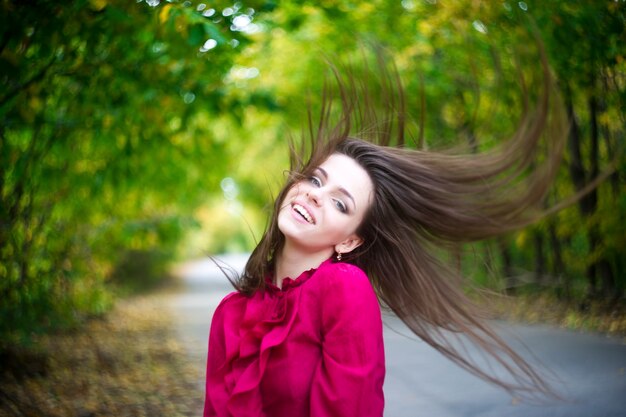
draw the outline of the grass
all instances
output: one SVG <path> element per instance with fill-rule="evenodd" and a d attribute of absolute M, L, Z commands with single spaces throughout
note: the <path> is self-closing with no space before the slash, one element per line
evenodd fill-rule
<path fill-rule="evenodd" d="M 486 302 L 496 318 L 519 322 L 534 324 L 539 323 L 548 324 L 572 330 L 602 333 L 612 336 L 623 338 L 626 343 L 626 305 L 623 301 L 610 303 L 606 301 L 578 302 L 562 300 L 552 294 L 544 292 L 534 293 L 530 292 L 515 296 L 491 295 L 486 298 Z M 485 298 L 481 298 L 481 302 L 485 302 Z"/>

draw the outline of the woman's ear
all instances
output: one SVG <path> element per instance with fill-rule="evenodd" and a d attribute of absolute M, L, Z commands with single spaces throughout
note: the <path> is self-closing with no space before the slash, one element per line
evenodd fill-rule
<path fill-rule="evenodd" d="M 362 238 L 354 234 L 339 244 L 335 245 L 335 252 L 343 254 L 347 254 L 358 247 L 364 242 Z"/>

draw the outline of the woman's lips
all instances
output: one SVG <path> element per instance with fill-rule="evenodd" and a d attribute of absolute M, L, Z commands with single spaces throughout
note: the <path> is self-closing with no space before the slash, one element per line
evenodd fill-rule
<path fill-rule="evenodd" d="M 294 203 L 292 206 L 292 211 L 297 219 L 305 222 L 309 224 L 315 224 L 315 219 L 307 207 L 299 203 Z"/>

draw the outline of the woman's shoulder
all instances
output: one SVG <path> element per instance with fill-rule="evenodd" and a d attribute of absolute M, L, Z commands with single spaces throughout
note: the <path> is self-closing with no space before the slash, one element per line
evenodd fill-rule
<path fill-rule="evenodd" d="M 321 290 L 321 296 L 320 303 L 322 314 L 329 322 L 334 323 L 348 318 L 353 326 L 364 320 L 373 324 L 373 320 L 380 319 L 381 312 L 378 298 L 365 272 L 356 265 L 342 262 L 332 262 L 320 270 L 319 283 Z"/>
<path fill-rule="evenodd" d="M 362 269 L 355 265 L 344 262 L 325 262 L 319 269 L 321 285 L 326 289 L 335 292 L 341 292 L 346 291 L 363 293 L 362 292 L 373 294 L 373 289 L 368 277 Z"/>
<path fill-rule="evenodd" d="M 215 309 L 214 316 L 221 316 L 234 309 L 238 310 L 240 305 L 245 302 L 246 298 L 242 293 L 235 291 L 228 294 L 223 298 Z"/>
<path fill-rule="evenodd" d="M 340 262 L 326 261 L 319 267 L 318 271 L 322 274 L 332 277 L 338 280 L 348 279 L 352 279 L 369 281 L 365 272 L 360 268 L 356 265 L 344 262 Z"/>

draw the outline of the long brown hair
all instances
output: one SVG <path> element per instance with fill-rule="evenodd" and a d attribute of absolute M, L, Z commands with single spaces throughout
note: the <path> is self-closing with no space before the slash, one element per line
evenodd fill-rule
<path fill-rule="evenodd" d="M 333 67 L 342 106 L 338 121 L 333 124 L 330 120 L 333 113 L 331 89 L 328 85 L 324 88 L 320 121 L 316 126 L 311 121 L 309 140 L 301 142 L 301 148 L 291 147 L 291 170 L 285 186 L 276 198 L 274 210 L 266 231 L 250 258 L 243 273 L 234 283 L 239 291 L 248 294 L 264 288 L 266 275 L 273 272 L 275 261 L 284 243 L 284 238 L 277 226 L 277 214 L 285 194 L 290 187 L 317 167 L 332 153 L 342 153 L 356 160 L 369 174 L 374 185 L 375 197 L 357 233 L 365 242 L 352 252 L 343 255 L 343 261 L 355 264 L 366 272 L 383 306 L 393 311 L 416 335 L 460 366 L 488 381 L 519 395 L 552 392 L 539 373 L 494 332 L 462 290 L 457 271 L 442 262 L 441 254 L 463 243 L 489 238 L 524 226 L 536 220 L 544 197 L 556 172 L 567 130 L 545 56 L 542 50 L 543 84 L 539 98 L 533 106 L 525 106 L 517 131 L 500 148 L 483 153 L 456 154 L 412 149 L 405 144 L 405 105 L 404 92 L 396 70 L 387 70 L 379 54 L 379 70 L 385 107 L 383 112 L 375 111 L 367 84 L 371 81 L 356 77 L 351 70 L 340 71 Z M 481 348 L 514 379 L 504 379 L 487 372 L 467 355 L 459 336 Z M 537 157 L 541 139 L 546 136 L 547 156 L 540 164 Z M 350 136 L 353 131 L 364 132 L 367 140 Z"/>

